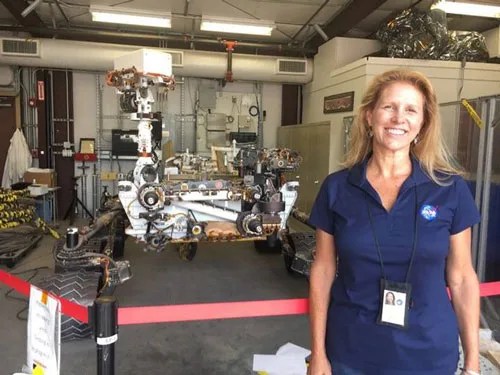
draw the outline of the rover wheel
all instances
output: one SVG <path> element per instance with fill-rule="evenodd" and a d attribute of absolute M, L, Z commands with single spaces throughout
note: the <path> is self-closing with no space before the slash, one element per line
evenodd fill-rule
<path fill-rule="evenodd" d="M 125 240 L 127 239 L 127 235 L 125 233 L 125 217 L 119 215 L 115 222 L 113 226 L 114 232 L 111 237 L 112 242 L 111 247 L 112 245 L 112 255 L 113 259 L 123 258 L 124 252 Z"/>
<path fill-rule="evenodd" d="M 289 253 L 283 253 L 284 264 L 287 272 L 291 274 L 294 274 L 295 272 L 292 268 L 292 266 L 294 258 L 293 256 L 288 254 Z"/>
<path fill-rule="evenodd" d="M 281 250 L 281 242 L 278 238 L 277 233 L 274 233 L 268 236 L 267 236 L 266 240 L 258 240 L 254 241 L 254 245 L 255 249 L 259 252 L 280 252 Z"/>
<path fill-rule="evenodd" d="M 93 304 L 98 295 L 98 291 L 101 274 L 98 272 L 91 272 L 84 270 L 57 273 L 42 280 L 37 285 L 44 290 L 86 307 Z M 93 329 L 87 324 L 65 315 L 61 315 L 61 340 L 66 341 L 90 337 Z"/>
<path fill-rule="evenodd" d="M 192 261 L 194 258 L 197 252 L 198 244 L 194 242 L 190 242 L 188 243 L 184 243 L 180 244 L 178 248 L 179 256 L 182 260 L 187 261 Z"/>

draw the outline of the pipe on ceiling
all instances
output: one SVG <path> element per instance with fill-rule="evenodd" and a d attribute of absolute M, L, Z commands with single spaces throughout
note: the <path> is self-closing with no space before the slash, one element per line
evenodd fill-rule
<path fill-rule="evenodd" d="M 292 40 L 295 40 L 305 27 L 309 25 L 310 23 L 319 12 L 328 4 L 329 0 L 325 0 L 320 6 L 313 14 L 302 26 L 292 37 Z"/>
<path fill-rule="evenodd" d="M 127 46 L 123 45 L 49 39 L 38 39 L 40 48 L 40 58 L 35 57 L 13 56 L 6 55 L 2 56 L 2 63 L 11 65 L 70 69 L 92 71 L 105 71 L 114 69 L 114 59 L 144 47 L 138 46 Z M 307 70 L 305 74 L 286 73 L 277 73 L 278 60 L 284 57 L 240 54 L 232 54 L 232 69 L 234 80 L 241 80 L 299 84 L 305 84 L 312 80 L 313 68 L 312 59 L 299 59 L 307 62 Z M 181 76 L 220 79 L 224 79 L 227 69 L 227 54 L 223 52 L 215 52 L 184 50 L 170 50 L 177 53 L 183 52 L 183 66 L 173 66 L 173 74 Z M 168 52 L 169 50 L 160 49 L 161 51 Z"/>
<path fill-rule="evenodd" d="M 166 35 L 135 32 L 126 32 L 80 27 L 76 26 L 68 27 L 61 27 L 56 29 L 45 27 L 25 27 L 0 24 L 0 31 L 7 31 L 16 33 L 28 32 L 35 37 L 46 37 L 50 36 L 55 38 L 93 41 L 102 42 L 99 38 L 106 38 L 105 42 L 110 43 L 127 44 L 127 39 L 148 41 L 150 47 L 152 42 L 157 42 L 156 45 L 170 41 L 184 43 L 187 45 L 193 45 L 197 48 L 196 43 L 207 45 L 201 49 L 220 51 L 224 50 L 223 45 L 223 41 L 217 38 L 209 38 L 193 35 L 187 35 L 170 32 Z M 238 41 L 238 46 L 243 50 L 254 49 L 253 53 L 259 53 L 259 51 L 267 50 L 272 51 L 277 55 L 292 54 L 296 56 L 312 56 L 318 51 L 316 50 L 300 47 L 294 44 L 268 43 L 262 43 Z M 206 47 L 213 44 L 212 48 Z"/>
<path fill-rule="evenodd" d="M 29 5 L 21 12 L 21 16 L 24 18 L 28 16 L 31 12 L 41 4 L 43 0 L 35 0 Z"/>
<path fill-rule="evenodd" d="M 313 27 L 318 34 L 323 38 L 325 42 L 329 40 L 329 38 L 327 34 L 321 29 L 320 25 L 316 24 L 314 24 Z"/>

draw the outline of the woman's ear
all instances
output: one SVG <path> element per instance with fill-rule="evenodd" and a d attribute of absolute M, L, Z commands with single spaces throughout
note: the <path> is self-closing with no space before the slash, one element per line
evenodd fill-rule
<path fill-rule="evenodd" d="M 372 112 L 373 111 L 369 110 L 367 111 L 366 112 L 366 116 L 365 114 L 366 121 L 368 125 L 369 128 L 373 127 L 372 126 Z"/>

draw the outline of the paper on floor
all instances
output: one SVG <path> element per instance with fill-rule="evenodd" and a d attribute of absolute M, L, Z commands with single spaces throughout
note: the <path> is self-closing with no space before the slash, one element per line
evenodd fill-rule
<path fill-rule="evenodd" d="M 311 351 L 307 349 L 292 343 L 287 343 L 280 347 L 276 353 L 276 355 L 289 355 L 294 356 L 301 357 L 304 359 L 311 354 Z"/>
<path fill-rule="evenodd" d="M 254 355 L 253 366 L 253 371 L 264 372 L 268 375 L 305 375 L 307 372 L 307 367 L 304 359 L 310 354 L 310 351 L 306 349 L 291 343 L 287 343 L 279 348 L 276 355 L 260 355 L 258 354 Z"/>

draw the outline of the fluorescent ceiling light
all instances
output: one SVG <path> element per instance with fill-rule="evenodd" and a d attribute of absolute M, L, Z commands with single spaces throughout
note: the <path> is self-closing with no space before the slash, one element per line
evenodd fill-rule
<path fill-rule="evenodd" d="M 200 29 L 206 31 L 212 31 L 228 33 L 259 35 L 265 35 L 270 36 L 272 31 L 275 26 L 272 21 L 268 21 L 232 18 L 210 17 L 202 16 L 202 19 Z"/>
<path fill-rule="evenodd" d="M 96 22 L 116 23 L 121 24 L 138 25 L 165 28 L 171 28 L 171 13 L 167 12 L 148 12 L 141 10 L 104 6 L 94 6 L 90 5 L 90 12 L 92 15 L 92 20 Z"/>
<path fill-rule="evenodd" d="M 431 9 L 439 9 L 447 13 L 452 14 L 468 15 L 473 16 L 496 18 L 500 18 L 500 6 L 496 6 L 483 4 L 473 3 L 457 2 L 445 1 L 443 0 L 438 2 L 431 6 Z"/>

